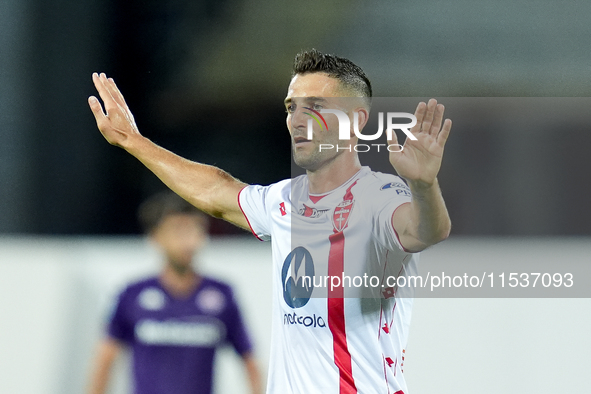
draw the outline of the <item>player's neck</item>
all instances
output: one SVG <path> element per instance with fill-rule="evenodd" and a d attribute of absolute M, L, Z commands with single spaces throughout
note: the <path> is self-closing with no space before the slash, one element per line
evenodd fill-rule
<path fill-rule="evenodd" d="M 321 194 L 329 192 L 337 188 L 346 182 L 352 177 L 361 169 L 361 165 L 357 156 L 358 155 L 347 155 L 343 154 L 316 170 L 307 170 L 307 174 L 309 186 L 309 193 L 314 194 Z"/>
<path fill-rule="evenodd" d="M 160 276 L 161 283 L 168 292 L 175 297 L 180 298 L 186 297 L 192 294 L 201 281 L 201 277 L 193 270 L 191 269 L 181 272 L 168 265 L 166 265 Z"/>

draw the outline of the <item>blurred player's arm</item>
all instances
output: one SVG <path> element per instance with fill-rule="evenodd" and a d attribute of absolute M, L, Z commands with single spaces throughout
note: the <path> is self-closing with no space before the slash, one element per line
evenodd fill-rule
<path fill-rule="evenodd" d="M 402 152 L 390 152 L 390 161 L 399 175 L 406 180 L 411 190 L 412 196 L 411 203 L 401 205 L 392 216 L 392 224 L 398 235 L 401 244 L 407 251 L 418 252 L 447 238 L 451 229 L 451 221 L 442 196 L 437 177 L 441 165 L 444 147 L 451 129 L 451 120 L 447 119 L 443 122 L 444 106 L 432 99 L 426 104 L 422 102 L 418 105 L 415 114 L 418 123 L 410 131 L 418 140 L 406 139 Z M 388 143 L 397 144 L 397 139 L 393 132 L 393 139 Z"/>
<path fill-rule="evenodd" d="M 88 394 L 104 394 L 106 391 L 111 373 L 113 363 L 123 348 L 123 345 L 114 339 L 107 337 L 100 342 L 98 346 L 96 355 L 91 372 L 90 381 L 88 387 Z"/>
<path fill-rule="evenodd" d="M 247 376 L 252 394 L 262 394 L 264 393 L 262 381 L 258 365 L 252 353 L 248 352 L 241 356 L 246 370 Z"/>
<path fill-rule="evenodd" d="M 99 74 L 93 73 L 93 82 L 104 104 L 104 111 L 98 99 L 93 96 L 89 98 L 89 104 L 101 133 L 110 144 L 121 147 L 139 160 L 171 189 L 196 207 L 215 217 L 221 218 L 245 229 L 250 229 L 246 220 L 240 209 L 238 202 L 238 194 L 245 185 L 219 168 L 187 160 L 155 144 L 140 134 L 132 114 L 123 97 L 112 78 L 107 78 L 104 73 Z"/>

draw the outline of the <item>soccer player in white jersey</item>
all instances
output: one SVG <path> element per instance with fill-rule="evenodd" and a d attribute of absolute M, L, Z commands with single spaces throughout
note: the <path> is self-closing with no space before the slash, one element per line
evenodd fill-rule
<path fill-rule="evenodd" d="M 295 162 L 306 170 L 306 175 L 267 186 L 246 185 L 218 168 L 186 160 L 156 145 L 140 134 L 132 115 L 114 81 L 103 74 L 93 74 L 93 81 L 104 103 L 104 110 L 96 97 L 88 98 L 99 129 L 109 143 L 121 147 L 137 158 L 175 192 L 205 212 L 251 230 L 259 239 L 273 241 L 273 306 L 272 349 L 267 393 L 319 394 L 382 393 L 397 394 L 408 393 L 402 372 L 402 365 L 410 320 L 411 298 L 401 293 L 408 289 L 385 285 L 390 274 L 411 275 L 415 273 L 418 252 L 447 238 L 451 225 L 437 180 L 445 143 L 451 130 L 451 120 L 443 120 L 444 107 L 433 99 L 418 104 L 415 114 L 418 123 L 410 130 L 417 140 L 406 139 L 402 151 L 389 153 L 390 162 L 400 177 L 378 173 L 361 166 L 355 149 L 345 149 L 357 141 L 351 121 L 350 140 L 339 140 L 337 116 L 325 115 L 326 127 L 314 127 L 312 139 L 308 141 L 306 112 L 337 107 L 346 112 L 351 120 L 357 111 L 360 131 L 368 120 L 371 83 L 360 68 L 346 59 L 312 50 L 297 55 L 285 103 Z M 380 274 L 379 295 L 372 298 L 349 297 L 344 283 L 334 286 L 303 280 L 309 276 L 329 278 Z M 338 146 L 342 149 L 320 149 L 321 144 Z M 390 144 L 397 144 L 396 134 L 392 133 Z M 342 97 L 361 98 L 343 101 Z"/>

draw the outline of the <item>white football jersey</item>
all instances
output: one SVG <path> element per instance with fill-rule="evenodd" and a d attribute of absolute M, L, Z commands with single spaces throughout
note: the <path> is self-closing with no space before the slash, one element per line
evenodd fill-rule
<path fill-rule="evenodd" d="M 260 240 L 272 240 L 273 270 L 273 311 L 271 352 L 267 392 L 292 394 L 408 393 L 402 371 L 412 305 L 412 288 L 397 286 L 392 277 L 415 275 L 418 255 L 404 251 L 391 224 L 392 213 L 402 204 L 411 201 L 410 190 L 400 178 L 393 175 L 374 172 L 364 166 L 356 175 L 336 189 L 321 196 L 309 194 L 307 176 L 302 176 L 267 186 L 249 185 L 239 193 L 239 204 L 253 232 Z"/>

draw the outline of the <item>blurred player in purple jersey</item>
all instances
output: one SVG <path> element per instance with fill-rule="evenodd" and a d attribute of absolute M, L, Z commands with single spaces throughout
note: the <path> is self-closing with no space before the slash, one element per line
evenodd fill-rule
<path fill-rule="evenodd" d="M 230 287 L 226 284 L 201 275 L 194 270 L 192 263 L 195 255 L 207 241 L 208 217 L 174 193 L 167 192 L 155 195 L 142 204 L 139 210 L 139 218 L 147 234 L 161 251 L 164 258 L 164 266 L 159 275 L 129 285 L 120 295 L 109 322 L 106 336 L 99 344 L 89 389 L 89 394 L 101 394 L 106 392 L 113 362 L 123 349 L 131 349 L 133 364 L 133 385 L 135 394 L 208 394 L 212 392 L 213 365 L 216 349 L 226 343 L 231 344 L 244 362 L 252 393 L 261 394 L 262 388 L 258 368 L 252 354 L 252 345 Z"/>

